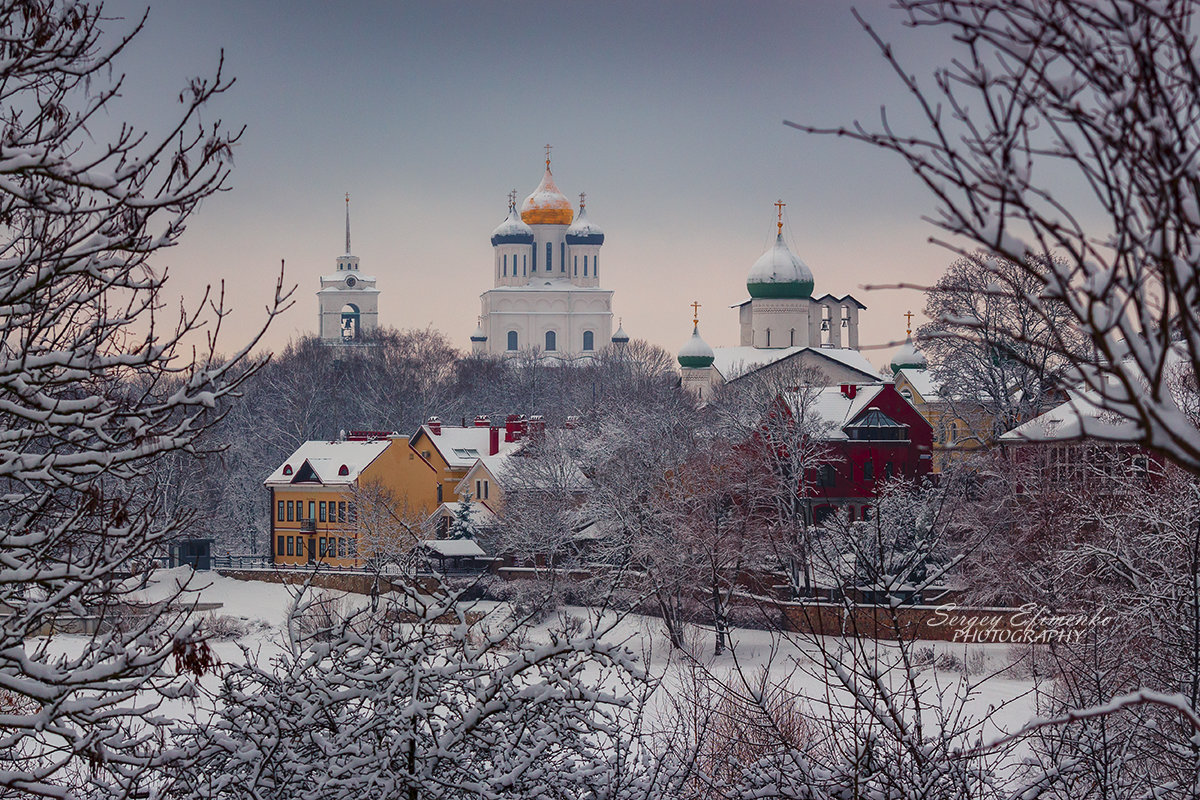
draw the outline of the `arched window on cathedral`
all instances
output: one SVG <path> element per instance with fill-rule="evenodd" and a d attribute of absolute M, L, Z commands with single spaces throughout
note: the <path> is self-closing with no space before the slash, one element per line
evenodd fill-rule
<path fill-rule="evenodd" d="M 566 260 L 565 257 L 565 242 L 560 244 L 560 271 L 565 273 Z"/>
<path fill-rule="evenodd" d="M 523 268 L 522 275 L 525 276 L 527 275 L 527 265 L 528 257 L 523 255 Z M 515 273 L 515 260 L 514 262 L 514 275 Z"/>
<path fill-rule="evenodd" d="M 769 328 L 766 331 L 766 347 L 771 347 L 771 332 Z"/>
<path fill-rule="evenodd" d="M 598 278 L 599 272 L 599 257 L 597 253 L 593 260 L 593 276 Z"/>
<path fill-rule="evenodd" d="M 546 244 L 546 257 L 545 272 L 552 272 L 552 243 L 548 242 Z"/>
<path fill-rule="evenodd" d="M 576 254 L 573 258 L 573 272 L 574 276 L 578 276 L 578 257 Z"/>
<path fill-rule="evenodd" d="M 537 265 L 536 261 L 537 251 L 536 246 L 530 249 L 532 249 L 533 258 L 530 270 L 532 273 L 536 273 L 537 269 Z"/>
<path fill-rule="evenodd" d="M 503 277 L 507 277 L 508 257 L 507 253 L 503 257 Z"/>
<path fill-rule="evenodd" d="M 586 277 L 588 274 L 588 256 L 585 254 L 584 259 L 583 267 L 584 265 L 583 275 Z"/>
<path fill-rule="evenodd" d="M 511 330 L 507 332 L 507 350 L 512 351 L 516 351 L 518 348 L 518 335 L 516 331 Z"/>
<path fill-rule="evenodd" d="M 555 331 L 547 331 L 545 335 L 545 351 L 556 351 L 556 335 Z"/>
<path fill-rule="evenodd" d="M 789 335 L 789 346 L 794 348 L 795 344 L 795 328 L 791 328 Z"/>
<path fill-rule="evenodd" d="M 590 351 L 594 350 L 594 334 L 591 330 L 583 332 L 583 351 Z"/>

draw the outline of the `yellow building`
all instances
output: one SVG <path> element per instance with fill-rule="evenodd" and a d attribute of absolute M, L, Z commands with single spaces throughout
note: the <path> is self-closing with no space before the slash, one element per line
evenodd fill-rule
<path fill-rule="evenodd" d="M 308 441 L 302 445 L 263 482 L 270 492 L 273 564 L 290 565 L 323 563 L 339 567 L 357 567 L 374 556 L 407 551 L 419 541 L 419 523 L 439 506 L 439 468 L 412 446 L 406 435 L 369 432 L 352 435 L 341 441 Z"/>
<path fill-rule="evenodd" d="M 412 447 L 436 469 L 436 501 L 430 509 L 430 513 L 443 503 L 454 503 L 460 499 L 460 492 L 471 490 L 472 497 L 478 500 L 488 500 L 491 493 L 473 485 L 463 484 L 463 480 L 479 459 L 509 452 L 526 436 L 536 433 L 544 424 L 538 416 L 528 419 L 510 414 L 503 428 L 492 426 L 489 419 L 483 416 L 476 417 L 473 426 L 465 427 L 443 425 L 438 417 L 431 417 L 412 438 Z"/>
<path fill-rule="evenodd" d="M 897 368 L 893 378 L 897 391 L 911 402 L 933 429 L 933 472 L 941 472 L 956 455 L 991 445 L 993 420 L 978 404 L 946 401 L 938 392 L 938 384 L 929 369 L 914 365 Z"/>

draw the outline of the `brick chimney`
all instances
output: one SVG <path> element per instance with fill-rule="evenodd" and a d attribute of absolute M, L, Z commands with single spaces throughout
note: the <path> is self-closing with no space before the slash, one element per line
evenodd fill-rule
<path fill-rule="evenodd" d="M 476 415 L 474 422 L 474 427 L 490 427 L 490 422 L 489 418 L 485 415 Z"/>
<path fill-rule="evenodd" d="M 442 423 L 440 417 L 436 416 L 430 416 L 427 421 L 427 425 L 430 431 L 434 435 L 440 435 Z"/>
<path fill-rule="evenodd" d="M 489 427 L 489 455 L 496 455 L 499 450 L 499 427 Z"/>
<path fill-rule="evenodd" d="M 505 442 L 514 442 L 519 441 L 524 431 L 524 424 L 518 414 L 510 414 L 506 417 L 505 426 Z"/>
<path fill-rule="evenodd" d="M 529 433 L 531 437 L 539 437 L 543 435 L 545 431 L 545 421 L 543 415 L 534 415 L 529 418 L 528 425 Z"/>
<path fill-rule="evenodd" d="M 853 384 L 843 384 L 840 388 L 843 395 L 848 399 L 853 400 L 857 393 L 857 386 Z"/>

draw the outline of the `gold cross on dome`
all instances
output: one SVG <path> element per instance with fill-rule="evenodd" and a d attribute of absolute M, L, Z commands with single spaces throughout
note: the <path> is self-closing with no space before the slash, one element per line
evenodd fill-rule
<path fill-rule="evenodd" d="M 349 193 L 345 193 L 345 201 L 347 205 L 348 205 L 350 201 L 350 197 Z"/>
<path fill-rule="evenodd" d="M 580 208 L 581 210 L 585 208 L 586 192 L 581 192 L 579 196 L 580 198 Z"/>
<path fill-rule="evenodd" d="M 904 315 L 906 317 L 907 323 L 906 321 L 907 328 L 906 332 L 908 336 L 911 336 L 911 320 L 914 315 L 911 311 L 907 311 Z"/>
<path fill-rule="evenodd" d="M 694 301 L 691 305 L 693 309 L 694 315 L 694 320 L 693 318 L 694 325 L 698 325 L 698 309 L 702 306 L 698 301 Z"/>
<path fill-rule="evenodd" d="M 546 166 L 548 170 L 550 169 L 551 157 L 551 153 L 552 145 L 546 143 L 545 147 L 546 155 Z"/>
<path fill-rule="evenodd" d="M 510 191 L 508 195 L 509 205 L 509 210 L 515 210 L 515 204 L 517 192 L 515 188 Z"/>
<path fill-rule="evenodd" d="M 778 214 L 778 231 L 781 235 L 782 231 L 782 211 L 786 204 L 780 199 L 774 204 L 777 208 Z"/>

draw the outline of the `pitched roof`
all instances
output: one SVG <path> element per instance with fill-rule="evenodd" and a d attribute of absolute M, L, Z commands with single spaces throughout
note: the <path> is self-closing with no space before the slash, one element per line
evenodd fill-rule
<path fill-rule="evenodd" d="M 930 369 L 917 369 L 905 367 L 897 372 L 897 377 L 903 377 L 912 387 L 924 402 L 930 403 L 941 401 L 940 392 L 941 384 L 934 376 Z"/>
<path fill-rule="evenodd" d="M 490 444 L 490 428 L 481 426 L 461 427 L 442 425 L 440 434 L 434 434 L 428 424 L 424 424 L 413 438 L 414 442 L 423 435 L 440 454 L 450 467 L 456 469 L 469 469 L 479 458 L 488 456 Z M 517 442 L 505 442 L 503 432 L 499 432 L 499 453 L 503 453 L 519 445 Z"/>
<path fill-rule="evenodd" d="M 1106 439 L 1124 440 L 1136 437 L 1138 428 L 1136 423 L 1100 408 L 1092 397 L 1085 393 L 1071 391 L 1067 401 L 1001 435 L 998 440 L 1006 443 L 1067 441 L 1090 436 Z"/>
<path fill-rule="evenodd" d="M 807 351 L 818 358 L 823 358 L 861 373 L 863 380 L 879 380 L 881 375 L 859 351 L 847 348 L 795 347 L 772 349 L 759 348 L 748 346 L 714 348 L 714 366 L 726 381 L 730 381 L 754 371 Z"/>
<path fill-rule="evenodd" d="M 349 485 L 354 483 L 365 468 L 387 449 L 393 440 L 383 438 L 370 440 L 328 441 L 312 440 L 304 443 L 265 480 L 264 484 L 286 485 L 293 483 L 318 482 L 324 485 Z M 346 466 L 346 474 L 340 474 L 342 466 Z M 285 475 L 285 470 L 290 467 L 290 471 Z"/>

